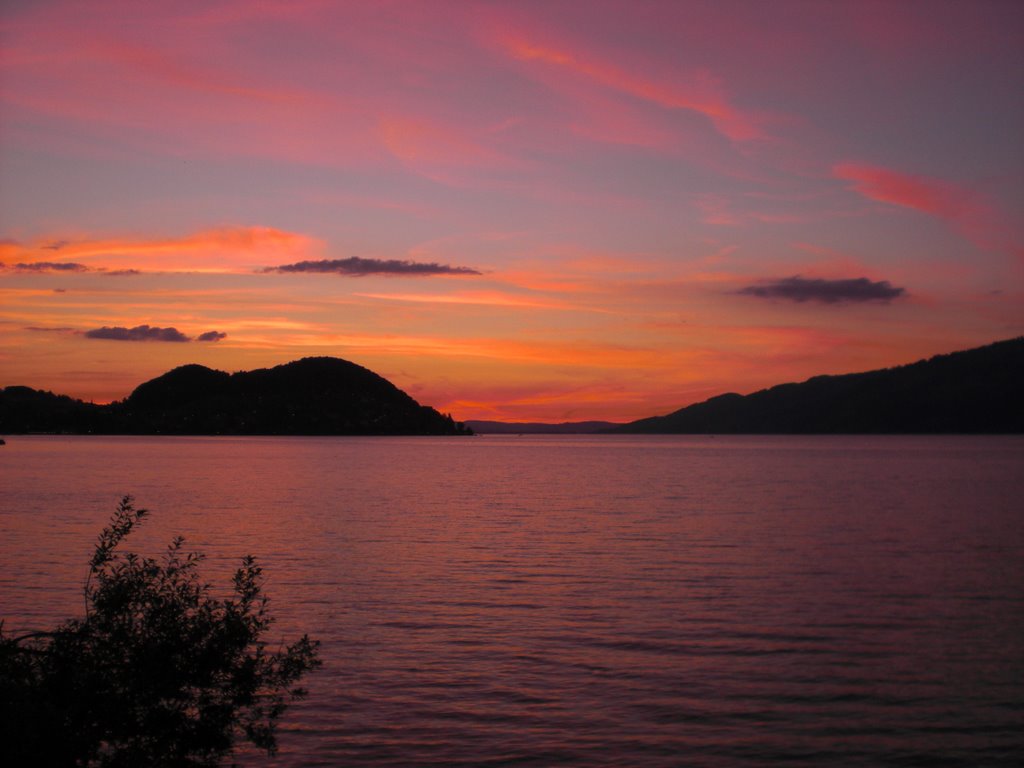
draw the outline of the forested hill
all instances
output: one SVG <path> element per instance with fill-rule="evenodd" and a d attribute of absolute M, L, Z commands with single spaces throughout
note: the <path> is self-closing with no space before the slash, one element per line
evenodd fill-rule
<path fill-rule="evenodd" d="M 900 367 L 853 374 L 815 377 L 801 383 L 783 384 L 747 395 L 725 394 L 663 416 L 642 419 L 610 431 L 620 433 L 777 434 L 936 433 L 1024 433 L 1024 336 L 974 349 L 939 356 Z"/>
<path fill-rule="evenodd" d="M 307 358 L 271 368 L 231 374 L 197 365 L 185 365 L 140 385 L 125 400 L 100 406 L 18 385 L 0 390 L 0 433 L 57 432 L 61 433 L 239 435 L 451 435 L 468 433 L 459 423 L 429 407 L 419 405 L 414 399 L 382 377 L 358 365 L 333 357 Z"/>

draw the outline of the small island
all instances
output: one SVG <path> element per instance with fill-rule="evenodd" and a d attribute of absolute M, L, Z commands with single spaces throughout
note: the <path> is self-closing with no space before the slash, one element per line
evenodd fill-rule
<path fill-rule="evenodd" d="M 0 432 L 8 434 L 45 433 L 79 434 L 268 435 L 467 435 L 473 431 L 428 406 L 424 406 L 378 374 L 349 361 L 331 357 L 311 357 L 266 369 L 228 373 L 193 364 L 179 367 L 138 386 L 127 398 L 102 406 L 24 386 L 8 386 L 0 391 Z"/>

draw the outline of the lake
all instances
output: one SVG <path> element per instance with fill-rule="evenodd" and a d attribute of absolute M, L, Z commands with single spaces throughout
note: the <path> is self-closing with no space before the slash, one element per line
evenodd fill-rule
<path fill-rule="evenodd" d="M 241 754 L 245 765 L 314 766 L 493 766 L 1018 765 L 1024 755 L 1024 437 L 924 437 L 486 436 L 471 438 L 178 438 L 14 436 L 0 450 L 0 614 L 9 630 L 41 628 L 82 611 L 81 590 L 93 542 L 124 493 L 153 512 L 128 547 L 154 555 L 177 533 L 208 556 L 203 574 L 223 584 L 240 556 L 253 552 L 266 569 L 277 635 L 290 639 L 304 631 L 323 642 L 324 667 L 307 679 L 311 696 L 285 714 L 277 759 Z"/>

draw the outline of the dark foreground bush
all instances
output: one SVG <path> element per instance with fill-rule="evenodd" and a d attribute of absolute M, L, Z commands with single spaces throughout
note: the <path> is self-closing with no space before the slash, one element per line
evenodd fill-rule
<path fill-rule="evenodd" d="M 0 763 L 6 766 L 214 766 L 233 749 L 236 739 L 243 736 L 271 754 L 276 750 L 275 727 L 288 703 L 306 693 L 295 685 L 303 674 L 319 665 L 318 644 L 307 637 L 271 653 L 262 639 L 272 622 L 263 593 L 261 570 L 249 555 L 233 577 L 233 598 L 217 600 L 196 573 L 201 555 L 182 552 L 183 540 L 176 538 L 160 561 L 115 550 L 147 513 L 126 496 L 96 545 L 85 587 L 86 617 L 67 621 L 51 632 L 5 638 L 0 623 Z"/>

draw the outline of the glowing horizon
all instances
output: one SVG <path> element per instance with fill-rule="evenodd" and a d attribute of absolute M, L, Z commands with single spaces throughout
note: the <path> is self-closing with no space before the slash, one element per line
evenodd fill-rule
<path fill-rule="evenodd" d="M 153 4 L 53 0 L 2 11 L 0 122 L 0 386 L 22 384 L 103 403 L 122 398 L 141 382 L 188 362 L 230 371 L 267 367 L 314 354 L 343 357 L 380 373 L 417 399 L 457 418 L 520 421 L 630 420 L 672 411 L 724 391 L 748 392 L 782 382 L 891 366 L 1024 334 L 1024 7 L 1010 3 L 594 2 L 398 3 L 240 2 Z"/>

